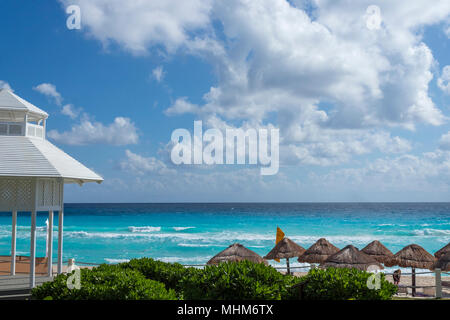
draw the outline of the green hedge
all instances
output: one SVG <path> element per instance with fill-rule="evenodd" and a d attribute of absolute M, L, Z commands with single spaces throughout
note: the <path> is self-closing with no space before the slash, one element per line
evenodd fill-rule
<path fill-rule="evenodd" d="M 150 258 L 141 258 L 139 259 L 133 259 L 128 262 L 119 264 L 118 266 L 123 269 L 129 269 L 138 271 L 144 275 L 148 279 L 156 280 L 165 284 L 166 288 L 173 289 L 180 294 L 182 293 L 181 281 L 183 277 L 187 276 L 196 269 L 192 268 L 187 268 L 178 263 L 168 263 L 160 261 L 155 260 Z"/>
<path fill-rule="evenodd" d="M 397 291 L 397 287 L 386 280 L 384 274 L 380 274 L 380 290 L 369 289 L 367 283 L 369 276 L 374 274 L 355 269 L 337 268 L 320 269 L 316 268 L 310 271 L 302 280 L 303 285 L 301 291 L 302 299 L 311 300 L 347 300 L 351 299 L 360 300 L 389 300 Z"/>
<path fill-rule="evenodd" d="M 115 300 L 122 299 L 137 300 L 141 299 L 168 300 L 174 299 L 255 300 L 299 299 L 316 300 L 346 300 L 350 299 L 367 300 L 389 299 L 396 293 L 397 287 L 385 280 L 384 275 L 380 275 L 381 288 L 377 290 L 368 289 L 367 281 L 371 273 L 353 269 L 313 269 L 305 276 L 301 278 L 282 274 L 272 267 L 245 261 L 234 263 L 222 263 L 216 266 L 207 266 L 203 269 L 186 268 L 176 263 L 167 263 L 147 258 L 134 259 L 129 262 L 116 265 L 102 265 L 93 269 L 81 269 L 81 289 L 68 289 L 66 282 L 69 275 L 59 275 L 52 282 L 48 282 L 32 290 L 33 299 L 102 300 Z"/>
<path fill-rule="evenodd" d="M 272 267 L 257 263 L 253 263 L 248 261 L 242 261 L 237 263 L 222 263 L 216 266 L 206 266 L 204 269 L 191 272 L 182 279 L 182 285 L 184 298 L 189 300 L 198 299 L 230 300 L 246 300 L 250 299 L 267 300 L 292 299 L 296 297 L 297 293 L 290 288 L 301 279 L 292 276 L 283 275 Z"/>
<path fill-rule="evenodd" d="M 166 290 L 165 284 L 152 280 L 146 279 L 140 272 L 133 270 L 124 270 L 113 266 L 104 265 L 93 269 L 80 269 L 80 276 L 81 284 L 80 289 L 68 289 L 67 284 L 67 279 L 70 275 L 59 274 L 52 282 L 48 282 L 33 289 L 32 294 L 33 299 L 72 300 L 174 300 L 178 298 L 173 290 Z"/>

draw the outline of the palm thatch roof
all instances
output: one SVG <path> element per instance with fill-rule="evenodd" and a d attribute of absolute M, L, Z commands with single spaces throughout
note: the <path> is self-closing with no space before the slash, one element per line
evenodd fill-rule
<path fill-rule="evenodd" d="M 383 266 L 372 257 L 360 251 L 352 245 L 349 245 L 344 248 L 338 252 L 330 256 L 320 267 L 350 268 L 354 268 L 362 270 L 367 270 L 371 266 L 375 266 L 379 268 L 379 269 L 383 269 Z"/>
<path fill-rule="evenodd" d="M 244 260 L 248 260 L 257 263 L 263 263 L 267 265 L 267 261 L 263 259 L 260 255 L 238 243 L 235 243 L 224 250 L 220 252 L 212 258 L 207 262 L 208 265 L 213 264 L 218 264 L 222 262 L 238 262 Z"/>
<path fill-rule="evenodd" d="M 450 251 L 448 251 L 440 256 L 439 260 L 436 262 L 434 268 L 436 269 L 438 268 L 442 270 L 440 271 L 450 271 Z"/>
<path fill-rule="evenodd" d="M 302 256 L 301 255 L 305 252 L 305 249 L 288 238 L 284 238 L 263 258 L 266 259 L 283 259 Z"/>
<path fill-rule="evenodd" d="M 390 265 L 394 256 L 394 254 L 378 240 L 374 240 L 360 251 L 374 258 L 377 262 L 382 263 L 386 265 Z"/>
<path fill-rule="evenodd" d="M 416 244 L 411 244 L 402 249 L 394 255 L 393 264 L 402 267 L 420 268 L 424 269 L 428 269 L 432 270 L 434 265 L 436 261 L 435 257 L 429 253 L 422 247 Z"/>
<path fill-rule="evenodd" d="M 443 255 L 448 252 L 450 252 L 450 243 L 448 243 L 448 244 L 439 250 L 433 255 L 438 259 Z"/>
<path fill-rule="evenodd" d="M 325 261 L 328 257 L 339 251 L 339 249 L 325 239 L 326 238 L 321 238 L 304 252 L 298 259 L 299 262 L 316 263 L 321 263 Z"/>

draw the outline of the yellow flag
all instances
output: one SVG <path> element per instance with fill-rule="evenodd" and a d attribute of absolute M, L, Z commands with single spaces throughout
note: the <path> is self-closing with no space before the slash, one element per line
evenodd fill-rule
<path fill-rule="evenodd" d="M 283 231 L 277 226 L 276 240 L 276 244 L 278 244 L 282 239 L 283 241 L 283 239 L 285 235 Z M 280 260 L 279 259 L 275 259 L 275 261 L 280 262 Z"/>

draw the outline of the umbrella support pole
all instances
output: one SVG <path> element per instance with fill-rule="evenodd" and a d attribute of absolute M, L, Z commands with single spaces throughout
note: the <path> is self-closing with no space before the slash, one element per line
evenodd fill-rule
<path fill-rule="evenodd" d="M 290 275 L 290 271 L 289 258 L 286 258 L 287 270 L 287 274 Z"/>
<path fill-rule="evenodd" d="M 441 269 L 435 269 L 435 277 L 436 291 L 435 295 L 438 299 L 442 298 L 442 290 L 441 273 Z"/>
<path fill-rule="evenodd" d="M 412 296 L 415 297 L 416 293 L 416 279 L 415 268 L 412 268 Z"/>

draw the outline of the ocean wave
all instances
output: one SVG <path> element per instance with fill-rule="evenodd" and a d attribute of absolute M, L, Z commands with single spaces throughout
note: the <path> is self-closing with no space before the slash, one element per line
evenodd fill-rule
<path fill-rule="evenodd" d="M 70 231 L 65 233 L 65 237 L 78 239 L 77 238 L 114 240 L 114 239 L 131 241 L 134 243 L 159 243 L 163 246 L 165 242 L 180 247 L 221 247 L 225 248 L 229 245 L 237 242 L 249 247 L 259 249 L 267 248 L 268 249 L 272 248 L 275 240 L 273 234 L 257 233 L 249 233 L 234 231 L 208 232 L 195 233 L 177 232 L 144 232 L 140 233 L 112 232 L 100 232 Z M 390 234 L 344 235 L 330 235 L 325 238 L 338 247 L 341 248 L 349 244 L 353 245 L 360 249 L 374 240 L 378 240 L 398 249 L 410 243 L 411 231 L 406 231 L 402 234 Z M 418 237 L 425 237 L 435 236 L 438 243 L 447 243 L 450 235 L 450 230 L 423 229 L 425 230 L 415 230 L 412 235 Z M 314 235 L 297 235 L 289 236 L 290 239 L 306 248 L 318 240 L 322 236 Z M 421 243 L 420 239 L 416 239 L 415 243 Z"/>
<path fill-rule="evenodd" d="M 66 231 L 65 236 L 76 238 L 90 237 L 94 234 L 83 231 L 70 231 L 72 232 L 67 232 Z"/>
<path fill-rule="evenodd" d="M 108 258 L 103 259 L 106 261 L 110 264 L 114 264 L 126 262 L 130 261 L 130 259 L 120 259 Z"/>
<path fill-rule="evenodd" d="M 204 256 L 184 257 L 176 257 L 170 256 L 168 257 L 160 257 L 156 258 L 156 260 L 173 263 L 190 264 L 206 264 L 206 262 L 210 260 L 212 256 Z"/>
<path fill-rule="evenodd" d="M 161 227 L 144 226 L 142 227 L 129 226 L 128 229 L 130 232 L 135 233 L 144 233 L 153 232 L 157 232 L 161 231 Z"/>
<path fill-rule="evenodd" d="M 194 229 L 196 227 L 174 227 L 172 228 L 176 231 L 181 231 L 190 229 Z"/>
<path fill-rule="evenodd" d="M 206 244 L 190 243 L 178 243 L 177 245 L 181 247 L 210 247 L 215 246 L 217 245 L 210 244 Z"/>
<path fill-rule="evenodd" d="M 274 242 L 276 238 L 271 234 L 248 233 L 233 231 L 194 233 L 184 233 L 180 232 L 172 233 L 147 232 L 139 233 L 88 232 L 84 231 L 70 231 L 65 233 L 65 236 L 76 238 L 132 238 L 137 239 L 141 238 L 150 240 L 155 239 L 169 239 L 183 243 L 187 241 L 196 241 L 202 244 L 224 244 L 236 242 L 254 242 L 250 245 L 256 246 L 261 245 L 265 242 Z M 352 236 L 344 235 L 334 235 L 325 237 L 330 241 L 338 243 L 363 243 L 367 244 L 375 239 L 395 241 L 396 239 L 401 240 L 398 236 L 393 236 L 357 235 Z M 304 235 L 302 236 L 290 236 L 289 238 L 296 242 L 304 244 L 313 243 L 318 240 L 321 236 L 313 235 Z"/>
<path fill-rule="evenodd" d="M 30 232 L 31 230 L 31 226 L 29 226 L 17 225 L 16 228 L 17 232 L 23 231 L 27 231 Z M 47 227 L 45 226 L 36 226 L 36 231 L 46 231 L 47 229 Z M 9 232 L 11 232 L 11 226 L 8 226 Z M 52 227 L 55 228 L 55 227 L 56 226 Z"/>
<path fill-rule="evenodd" d="M 413 235 L 420 236 L 450 236 L 450 230 L 435 229 L 427 228 L 426 229 L 418 230 L 413 230 L 412 233 Z"/>

